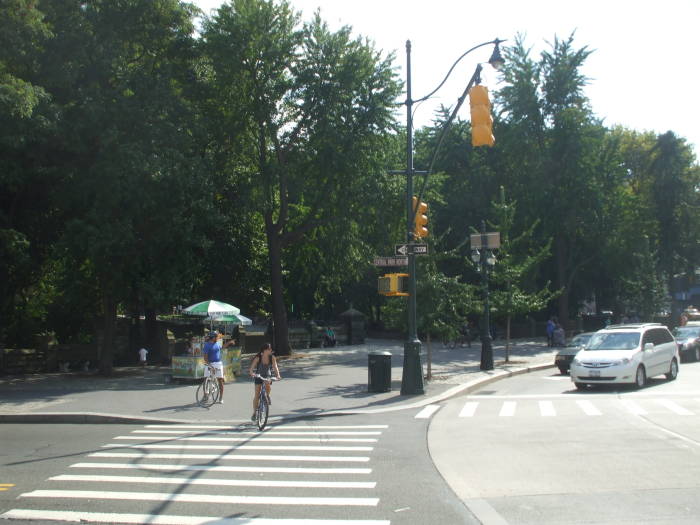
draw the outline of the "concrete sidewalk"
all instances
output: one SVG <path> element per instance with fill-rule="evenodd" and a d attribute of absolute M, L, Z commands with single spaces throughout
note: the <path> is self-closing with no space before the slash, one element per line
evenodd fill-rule
<path fill-rule="evenodd" d="M 361 345 L 299 351 L 291 358 L 280 358 L 279 365 L 283 381 L 273 384 L 271 418 L 319 417 L 326 415 L 349 413 L 374 413 L 420 407 L 476 388 L 488 382 L 518 373 L 553 366 L 556 349 L 548 348 L 543 340 L 512 340 L 510 363 L 504 363 L 504 341 L 494 341 L 495 370 L 486 372 L 479 371 L 480 343 L 475 341 L 470 348 L 447 349 L 440 344 L 432 344 L 431 355 L 432 380 L 424 382 L 425 395 L 400 396 L 403 355 L 403 342 L 372 339 Z M 38 421 L 43 422 L 223 423 L 227 424 L 248 421 L 252 412 L 253 385 L 249 378 L 243 376 L 225 385 L 224 404 L 217 404 L 207 409 L 199 407 L 195 402 L 196 383 L 176 383 L 169 381 L 169 367 L 118 367 L 113 377 L 108 378 L 86 373 L 56 373 L 1 377 L 0 382 L 0 422 Z M 373 351 L 389 351 L 392 355 L 392 390 L 384 393 L 368 393 L 368 354 Z M 427 373 L 427 346 L 424 341 L 421 358 L 424 374 Z M 250 356 L 243 356 L 243 370 L 247 372 Z"/>

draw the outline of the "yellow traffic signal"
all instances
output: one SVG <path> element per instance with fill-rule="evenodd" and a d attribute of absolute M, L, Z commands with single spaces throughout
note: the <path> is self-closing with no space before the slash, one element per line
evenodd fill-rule
<path fill-rule="evenodd" d="M 492 146 L 496 143 L 492 131 L 492 126 L 493 122 L 491 114 L 491 106 L 488 94 L 488 87 L 481 85 L 477 85 L 472 87 L 469 93 L 470 99 L 471 115 L 472 137 L 472 145 L 476 147 L 485 145 Z"/>
<path fill-rule="evenodd" d="M 412 199 L 412 204 L 415 215 L 414 222 L 414 238 L 420 238 L 427 237 L 429 232 L 427 228 L 428 218 L 427 214 L 428 206 L 425 202 L 419 202 L 417 197 L 413 196 Z"/>
<path fill-rule="evenodd" d="M 407 281 L 410 274 L 402 273 L 394 273 L 392 274 L 386 274 L 382 277 L 378 277 L 378 293 L 387 296 L 408 296 L 407 289 Z"/>

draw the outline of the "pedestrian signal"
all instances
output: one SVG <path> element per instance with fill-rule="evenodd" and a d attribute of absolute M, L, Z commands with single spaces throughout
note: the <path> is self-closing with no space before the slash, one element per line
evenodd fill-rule
<path fill-rule="evenodd" d="M 403 273 L 394 273 L 390 274 L 386 274 L 383 276 L 378 278 L 378 293 L 387 296 L 408 296 L 407 290 L 408 286 L 408 280 L 409 274 Z"/>

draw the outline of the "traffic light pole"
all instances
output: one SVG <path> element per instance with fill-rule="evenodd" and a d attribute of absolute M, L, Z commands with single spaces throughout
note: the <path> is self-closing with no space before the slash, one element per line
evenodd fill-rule
<path fill-rule="evenodd" d="M 422 366 L 420 358 L 421 344 L 417 334 L 417 328 L 416 267 L 416 257 L 412 245 L 414 241 L 415 212 L 413 208 L 414 177 L 413 156 L 413 122 L 412 109 L 413 105 L 411 87 L 411 43 L 409 39 L 406 43 L 407 65 L 407 98 L 406 102 L 407 112 L 406 196 L 407 222 L 406 220 L 407 242 L 409 248 L 408 259 L 408 316 L 407 339 L 404 345 L 404 356 L 401 389 L 401 395 L 407 395 L 424 394 L 423 375 Z"/>

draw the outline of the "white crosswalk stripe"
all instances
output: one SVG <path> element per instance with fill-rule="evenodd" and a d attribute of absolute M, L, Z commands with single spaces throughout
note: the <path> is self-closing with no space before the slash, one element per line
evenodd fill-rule
<path fill-rule="evenodd" d="M 530 397 L 516 401 L 501 401 L 500 405 L 495 399 L 486 399 L 475 396 L 480 401 L 472 400 L 464 402 L 456 416 L 460 418 L 489 417 L 495 416 L 502 417 L 531 417 L 536 414 L 542 417 L 548 417 L 567 416 L 582 413 L 587 416 L 599 416 L 621 410 L 630 414 L 642 416 L 668 414 L 683 416 L 689 416 L 698 415 L 698 411 L 693 409 L 694 405 L 689 408 L 682 405 L 689 402 L 700 403 L 700 398 L 687 399 L 675 401 L 667 398 L 660 398 L 638 397 L 621 399 L 617 397 L 605 399 L 544 399 L 538 400 Z"/>
<path fill-rule="evenodd" d="M 441 408 L 440 405 L 431 404 L 426 406 L 419 412 L 415 416 L 415 418 L 420 419 L 427 419 L 431 417 L 435 412 Z"/>
<path fill-rule="evenodd" d="M 377 482 L 369 477 L 372 473 L 369 455 L 388 425 L 320 425 L 314 426 L 277 424 L 260 433 L 218 425 L 147 425 L 130 433 L 112 438 L 112 442 L 102 445 L 104 451 L 85 454 L 90 460 L 70 464 L 71 472 L 50 477 L 45 482 L 51 485 L 19 494 L 17 507 L 0 514 L 0 518 L 43 522 L 52 521 L 77 521 L 92 523 L 202 524 L 212 522 L 234 525 L 390 525 L 390 519 L 365 519 L 380 508 L 380 499 L 376 496 Z M 329 518 L 321 520 L 303 517 L 313 507 L 325 508 Z M 100 512 L 107 501 L 122 502 L 121 508 L 129 512 Z M 163 502 L 176 512 L 169 514 L 150 512 L 160 508 Z M 218 515 L 197 515 L 203 506 Z M 352 508 L 364 509 L 358 519 L 353 519 Z M 189 508 L 195 509 L 192 515 L 181 514 Z M 431 405 L 431 414 L 441 405 Z M 64 510 L 70 500 L 72 511 Z"/>

